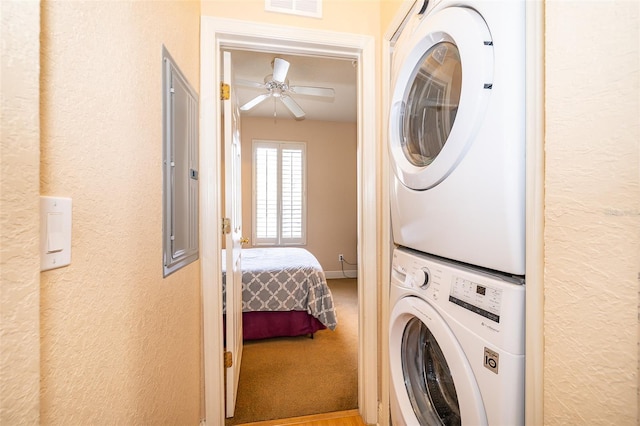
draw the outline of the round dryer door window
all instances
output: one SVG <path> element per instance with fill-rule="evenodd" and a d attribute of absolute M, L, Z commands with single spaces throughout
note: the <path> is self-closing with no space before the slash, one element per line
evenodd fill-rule
<path fill-rule="evenodd" d="M 397 178 L 407 187 L 418 190 L 426 190 L 439 184 L 451 173 L 463 158 L 473 141 L 473 136 L 480 127 L 490 98 L 493 76 L 493 52 L 491 35 L 483 18 L 476 12 L 468 8 L 452 7 L 428 14 L 410 36 L 401 38 L 396 47 L 392 80 L 393 89 L 389 119 L 389 146 L 392 167 Z"/>
<path fill-rule="evenodd" d="M 408 161 L 415 166 L 420 167 L 427 166 L 433 162 L 445 145 L 456 117 L 460 96 L 462 73 L 460 57 L 457 47 L 449 42 L 441 42 L 431 47 L 426 53 L 422 59 L 402 107 L 400 118 L 402 122 L 400 138 L 403 152 Z"/>

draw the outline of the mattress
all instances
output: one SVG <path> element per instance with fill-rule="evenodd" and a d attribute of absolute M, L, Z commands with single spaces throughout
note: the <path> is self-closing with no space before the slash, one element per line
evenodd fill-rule
<path fill-rule="evenodd" d="M 251 248 L 242 250 L 241 266 L 242 270 L 242 312 L 304 311 L 316 318 L 329 329 L 334 330 L 338 324 L 332 296 L 323 271 L 317 259 L 308 250 L 301 248 L 289 248 L 271 247 L 269 248 Z M 223 308 L 226 308 L 225 285 L 225 274 L 223 274 Z M 224 249 L 222 267 L 226 266 Z"/>

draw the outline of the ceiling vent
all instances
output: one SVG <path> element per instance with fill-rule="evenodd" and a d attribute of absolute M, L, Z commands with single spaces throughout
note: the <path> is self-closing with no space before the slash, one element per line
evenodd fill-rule
<path fill-rule="evenodd" d="M 265 0 L 265 10 L 269 12 L 273 12 L 290 14 L 318 18 L 322 18 L 322 0 Z"/>

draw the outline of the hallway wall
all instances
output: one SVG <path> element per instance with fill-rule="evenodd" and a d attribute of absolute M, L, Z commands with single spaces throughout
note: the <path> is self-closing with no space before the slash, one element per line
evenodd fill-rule
<path fill-rule="evenodd" d="M 333 0 L 325 0 L 322 5 L 323 9 L 322 18 L 314 18 L 281 13 L 265 12 L 265 0 L 242 0 L 242 7 L 237 7 L 237 0 L 202 0 L 202 15 L 280 25 L 334 31 L 371 35 L 377 37 L 380 32 L 380 8 L 381 0 L 361 0 L 355 1 Z"/>
<path fill-rule="evenodd" d="M 73 198 L 72 260 L 70 266 L 41 273 L 41 424 L 198 424 L 201 416 L 201 324 L 200 265 L 197 261 L 163 280 L 162 253 L 162 43 L 167 48 L 195 89 L 199 92 L 199 31 L 200 5 L 198 1 L 141 2 L 137 1 L 99 2 L 42 1 L 41 194 Z"/>
<path fill-rule="evenodd" d="M 640 262 L 640 1 L 586 2 L 546 1 L 546 74 L 546 94 L 545 259 L 544 292 L 545 296 L 544 425 L 589 424 L 638 424 L 638 274 Z"/>
<path fill-rule="evenodd" d="M 40 262 L 38 254 L 39 246 L 39 129 L 39 74 L 40 68 L 39 49 L 40 5 L 38 1 L 25 2 L 2 0 L 0 4 L 1 99 L 0 110 L 0 307 L 0 425 L 37 424 L 39 417 L 40 362 L 39 350 L 40 340 L 39 320 Z"/>

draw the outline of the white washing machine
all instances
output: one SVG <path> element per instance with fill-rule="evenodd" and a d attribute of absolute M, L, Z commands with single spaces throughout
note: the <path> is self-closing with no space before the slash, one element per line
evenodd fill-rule
<path fill-rule="evenodd" d="M 424 3 L 420 0 L 395 44 L 392 59 L 392 90 L 388 140 L 392 168 L 391 207 L 393 238 L 397 244 L 424 252 L 520 276 L 525 272 L 525 0 L 441 0 L 431 2 L 423 13 L 418 12 Z"/>
<path fill-rule="evenodd" d="M 456 264 L 450 261 L 406 249 L 396 249 L 393 254 L 391 292 L 390 338 L 389 342 L 391 383 L 390 395 L 392 422 L 394 426 L 441 425 L 524 425 L 524 307 L 525 293 L 521 277 L 512 277 Z"/>

